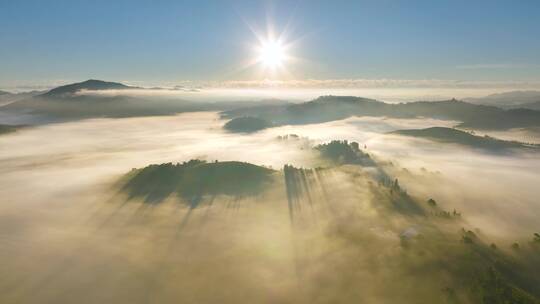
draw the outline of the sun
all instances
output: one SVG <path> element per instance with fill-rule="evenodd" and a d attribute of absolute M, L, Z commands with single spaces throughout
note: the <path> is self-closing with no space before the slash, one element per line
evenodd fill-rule
<path fill-rule="evenodd" d="M 288 27 L 280 31 L 276 31 L 274 27 L 270 23 L 264 31 L 248 24 L 249 28 L 253 34 L 256 40 L 246 44 L 250 54 L 245 57 L 245 61 L 237 69 L 238 72 L 250 69 L 254 73 L 253 76 L 257 78 L 272 79 L 293 79 L 293 71 L 298 70 L 298 65 L 303 62 L 302 58 L 298 57 L 298 51 L 299 39 L 292 39 L 291 33 Z"/>
<path fill-rule="evenodd" d="M 287 58 L 285 47 L 283 44 L 278 41 L 266 41 L 262 42 L 258 49 L 258 61 L 265 67 L 271 69 L 276 69 L 282 67 Z"/>

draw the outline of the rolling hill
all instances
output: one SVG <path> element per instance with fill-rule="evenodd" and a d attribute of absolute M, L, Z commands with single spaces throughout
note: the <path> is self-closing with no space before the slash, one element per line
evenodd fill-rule
<path fill-rule="evenodd" d="M 229 121 L 224 125 L 224 129 L 225 129 L 231 132 L 244 133 L 250 133 L 258 131 L 267 128 L 272 125 L 265 120 L 260 118 L 248 116 L 241 117 L 235 118 Z"/>
<path fill-rule="evenodd" d="M 328 168 L 297 168 L 291 165 L 284 165 L 283 170 L 275 171 L 252 164 L 239 162 L 205 162 L 196 159 L 179 164 L 166 163 L 133 170 L 124 177 L 127 181 L 121 189 L 132 199 L 142 199 L 144 204 L 157 204 L 174 194 L 188 209 L 179 226 L 184 229 L 193 219 L 193 212 L 202 211 L 205 220 L 218 204 L 231 204 L 229 197 L 215 197 L 221 195 L 232 196 L 234 202 L 240 202 L 240 196 L 255 195 L 264 189 L 281 194 L 265 202 L 262 195 L 255 200 L 244 201 L 239 214 L 244 217 L 258 205 L 268 208 L 281 208 L 283 212 L 263 213 L 265 218 L 255 218 L 256 238 L 268 243 L 258 228 L 264 220 L 270 218 L 272 230 L 280 229 L 278 216 L 289 216 L 286 226 L 296 227 L 295 234 L 304 229 L 309 232 L 309 251 L 317 244 L 326 250 L 322 251 L 322 260 L 328 262 L 335 252 L 341 257 L 344 248 L 351 250 L 350 258 L 342 264 L 355 278 L 358 273 L 367 272 L 366 278 L 384 278 L 396 283 L 395 287 L 383 290 L 399 290 L 402 282 L 393 278 L 404 273 L 404 280 L 414 281 L 412 295 L 429 299 L 420 303 L 516 303 L 537 304 L 540 295 L 537 272 L 539 263 L 540 236 L 537 232 L 520 244 L 493 243 L 480 229 L 468 229 L 469 225 L 460 212 L 446 210 L 431 199 L 410 194 L 400 186 L 398 179 L 376 180 L 367 172 L 353 168 L 340 168 L 334 165 Z M 356 143 L 333 141 L 327 144 L 315 147 L 324 158 L 340 159 L 362 166 L 356 161 L 358 156 L 363 157 Z M 226 227 L 240 227 L 242 239 L 247 228 L 240 219 L 232 216 L 225 212 L 228 219 Z M 321 259 L 312 259 L 311 250 L 307 266 L 320 267 Z M 250 240 L 247 247 L 250 253 L 257 249 Z M 329 228 L 319 219 L 332 218 Z M 313 233 L 324 232 L 324 239 L 313 237 Z M 198 232 L 210 226 L 206 221 L 204 226 L 196 226 Z M 365 202 L 370 208 L 359 208 L 359 202 Z M 349 197 L 353 198 L 351 207 L 346 202 Z M 375 271 L 366 271 L 372 263 Z M 328 284 L 338 281 L 332 276 Z M 228 249 L 232 242 L 225 238 Z M 313 222 L 306 221 L 305 217 L 314 218 Z M 332 179 L 339 172 L 340 179 Z M 218 256 L 224 255 L 222 251 L 217 251 Z M 215 221 L 220 217 L 208 217 Z M 392 265 L 391 271 L 387 271 L 388 265 Z M 197 238 L 204 242 L 208 238 Z"/>
<path fill-rule="evenodd" d="M 89 80 L 82 82 L 61 86 L 44 93 L 29 95 L 0 107 L 0 111 L 9 114 L 29 114 L 42 118 L 46 121 L 62 121 L 104 117 L 114 118 L 162 115 L 171 115 L 182 112 L 205 111 L 224 111 L 256 104 L 261 106 L 278 105 L 284 105 L 283 101 L 276 100 L 246 101 L 206 102 L 194 102 L 181 99 L 177 97 L 135 96 L 129 89 L 146 90 L 148 89 L 129 86 L 120 83 L 97 80 Z M 115 89 L 115 94 L 80 94 L 81 91 L 95 92 Z M 23 122 L 29 124 L 34 122 Z"/>
<path fill-rule="evenodd" d="M 474 98 L 466 98 L 465 100 L 469 102 L 477 104 L 490 105 L 499 107 L 504 108 L 514 108 L 521 107 L 528 108 L 523 106 L 525 105 L 540 102 L 540 91 L 535 91 L 532 90 L 528 91 L 514 91 L 492 94 L 484 97 Z"/>
<path fill-rule="evenodd" d="M 540 111 L 540 99 L 539 101 L 527 103 L 519 104 L 508 107 L 510 108 L 520 108 L 533 110 Z"/>
<path fill-rule="evenodd" d="M 129 96 L 128 89 L 142 89 L 114 82 L 109 82 L 98 80 L 88 80 L 83 82 L 66 85 L 52 89 L 48 92 L 13 102 L 4 106 L 0 107 L 0 111 L 10 113 L 20 113 L 36 115 L 50 118 L 57 120 L 72 120 L 101 117 L 127 117 L 161 115 L 167 115 L 182 112 L 207 110 L 212 107 L 208 104 L 196 103 L 178 99 L 142 97 Z M 93 91 L 116 90 L 125 90 L 126 94 L 101 95 L 97 94 L 79 94 L 82 90 Z M 215 107 L 219 110 L 228 109 L 227 107 Z"/>
<path fill-rule="evenodd" d="M 539 149 L 540 146 L 534 145 L 528 145 L 520 142 L 512 141 L 506 141 L 487 136 L 477 136 L 467 132 L 451 128 L 439 127 L 430 127 L 432 128 L 420 129 L 398 130 L 399 131 L 390 132 L 390 134 L 394 134 L 412 137 L 423 138 L 440 142 L 458 144 L 470 147 L 475 148 L 493 151 L 500 151 L 508 149 Z"/>
<path fill-rule="evenodd" d="M 71 96 L 82 90 L 90 90 L 94 91 L 105 90 L 112 90 L 133 89 L 137 88 L 114 82 L 110 82 L 99 80 L 90 79 L 83 82 L 70 84 L 54 88 L 43 94 L 39 96 L 44 97 L 66 97 Z"/>
<path fill-rule="evenodd" d="M 512 109 L 506 110 L 492 106 L 478 105 L 452 99 L 444 101 L 430 102 L 423 101 L 406 103 L 392 104 L 366 98 L 346 96 L 323 96 L 314 100 L 299 104 L 282 105 L 273 107 L 253 107 L 223 112 L 221 117 L 230 119 L 237 117 L 250 115 L 264 119 L 275 125 L 320 123 L 348 118 L 354 116 L 382 116 L 396 118 L 413 118 L 426 117 L 447 120 L 461 121 L 457 126 L 465 128 L 499 130 L 540 126 L 540 111 L 524 109 Z"/>
<path fill-rule="evenodd" d="M 146 203 L 159 203 L 169 196 L 174 194 L 187 200 L 192 206 L 198 202 L 203 195 L 211 195 L 247 196 L 256 194 L 261 191 L 266 183 L 270 182 L 273 170 L 247 163 L 233 161 L 219 162 L 207 162 L 199 160 L 190 160 L 190 161 L 176 164 L 168 163 L 156 165 L 151 165 L 141 169 L 135 169 L 127 175 L 125 184 L 121 188 L 128 193 L 130 198 L 143 198 Z"/>

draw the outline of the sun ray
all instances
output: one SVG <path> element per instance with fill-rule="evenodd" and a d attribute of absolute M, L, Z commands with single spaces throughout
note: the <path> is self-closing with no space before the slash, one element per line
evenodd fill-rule
<path fill-rule="evenodd" d="M 246 43 L 246 48 L 251 55 L 244 57 L 243 61 L 239 63 L 227 73 L 228 77 L 233 77 L 233 75 L 241 75 L 246 76 L 245 72 L 249 70 L 253 73 L 249 76 L 258 79 L 285 80 L 294 78 L 292 66 L 304 60 L 294 54 L 304 36 L 298 36 L 294 35 L 292 19 L 288 21 L 284 29 L 278 30 L 273 23 L 271 18 L 267 18 L 265 27 L 258 26 L 254 23 L 242 18 L 243 22 L 252 34 L 255 39 L 250 43 Z"/>

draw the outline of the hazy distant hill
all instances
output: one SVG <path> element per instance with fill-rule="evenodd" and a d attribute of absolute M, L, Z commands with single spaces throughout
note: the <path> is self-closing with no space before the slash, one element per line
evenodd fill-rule
<path fill-rule="evenodd" d="M 4 91 L 0 91 L 0 106 L 4 105 L 20 100 L 32 97 L 44 93 L 41 91 L 35 91 L 16 93 L 12 93 Z"/>
<path fill-rule="evenodd" d="M 0 107 L 0 111 L 39 115 L 52 118 L 68 120 L 98 117 L 126 117 L 156 115 L 168 115 L 182 112 L 199 111 L 222 111 L 222 117 L 230 119 L 249 116 L 267 121 L 268 125 L 301 124 L 319 123 L 342 119 L 354 116 L 382 116 L 400 118 L 426 117 L 460 121 L 459 127 L 482 129 L 502 129 L 532 127 L 540 127 L 540 111 L 525 109 L 502 109 L 497 107 L 467 103 L 462 101 L 452 100 L 433 102 L 418 102 L 390 104 L 371 99 L 347 96 L 323 96 L 311 101 L 299 104 L 294 104 L 278 101 L 263 101 L 259 103 L 235 102 L 192 102 L 175 98 L 151 97 L 136 97 L 129 95 L 130 86 L 119 83 L 96 80 L 90 80 L 63 86 L 53 89 L 46 93 L 18 100 Z M 126 90 L 126 94 L 119 95 L 77 94 L 82 90 L 94 91 L 105 90 Z"/>
<path fill-rule="evenodd" d="M 91 79 L 86 81 L 78 83 L 70 84 L 62 86 L 52 89 L 46 93 L 40 96 L 47 97 L 59 97 L 68 95 L 72 95 L 82 90 L 109 90 L 116 89 L 114 90 L 123 89 L 128 89 L 137 88 L 114 82 L 109 82 L 98 80 Z"/>
<path fill-rule="evenodd" d="M 0 111 L 33 114 L 47 116 L 63 119 L 72 119 L 96 117 L 125 117 L 145 115 L 158 115 L 171 112 L 173 109 L 164 108 L 165 105 L 156 103 L 152 104 L 142 99 L 125 96 L 105 96 L 77 95 L 61 97 L 53 97 L 40 95 L 35 97 L 17 101 L 4 106 L 0 108 Z"/>
<path fill-rule="evenodd" d="M 8 92 L 2 91 L 0 89 L 0 106 L 1 106 L 10 102 L 12 101 L 10 100 L 13 94 L 12 94 Z"/>
<path fill-rule="evenodd" d="M 154 97 L 150 96 L 138 97 L 130 95 L 129 89 L 145 90 L 141 88 L 132 87 L 119 83 L 96 80 L 89 80 L 79 83 L 71 84 L 55 88 L 43 94 L 22 99 L 0 107 L 1 112 L 20 114 L 30 114 L 55 120 L 71 120 L 100 117 L 127 117 L 161 115 L 170 115 L 183 112 L 204 111 L 223 111 L 255 104 L 259 105 L 284 104 L 284 101 L 266 100 L 258 102 L 235 101 L 227 102 L 192 102 L 176 98 Z M 125 94 L 104 95 L 94 94 L 77 94 L 82 90 L 94 91 L 113 90 L 125 90 Z"/>
<path fill-rule="evenodd" d="M 408 118 L 427 117 L 440 119 L 461 121 L 460 127 L 483 129 L 504 129 L 524 127 L 540 126 L 540 111 L 521 109 L 506 110 L 491 106 L 478 105 L 456 100 L 452 100 L 432 102 L 417 102 L 394 104 L 390 104 L 371 99 L 345 96 L 324 96 L 311 101 L 299 104 L 285 105 L 273 107 L 254 107 L 223 112 L 222 117 L 231 118 L 249 115 L 258 117 L 269 121 L 275 125 L 293 124 L 303 124 L 318 123 L 338 120 L 354 116 L 382 116 L 398 118 Z"/>
<path fill-rule="evenodd" d="M 129 87 L 122 84 L 95 80 L 90 80 L 79 83 L 76 83 L 55 88 L 45 93 L 15 101 L 0 108 L 0 111 L 9 112 L 25 113 L 52 116 L 60 118 L 73 117 L 89 117 L 110 116 L 123 116 L 122 113 L 129 116 L 130 111 L 125 111 L 129 101 L 128 99 L 120 96 L 103 96 L 81 95 L 76 94 L 81 90 L 127 89 Z M 130 108 L 137 108 L 132 106 Z"/>
<path fill-rule="evenodd" d="M 387 104 L 379 102 L 375 100 L 357 97 L 339 96 L 324 96 L 308 102 L 297 104 L 289 104 L 273 106 L 255 107 L 237 109 L 221 113 L 222 117 L 229 118 L 244 116 L 256 116 L 267 120 L 277 125 L 288 124 L 302 124 L 317 123 L 342 119 L 358 114 L 362 112 L 367 114 L 372 113 L 381 112 Z"/>
<path fill-rule="evenodd" d="M 540 107 L 531 108 L 527 105 L 532 105 L 540 103 L 540 91 L 512 91 L 508 92 L 493 94 L 484 97 L 476 98 L 466 98 L 465 100 L 469 102 L 477 104 L 490 105 L 505 108 L 517 108 L 517 107 L 533 109 L 539 109 Z"/>
<path fill-rule="evenodd" d="M 272 125 L 265 120 L 260 118 L 248 116 L 241 117 L 235 118 L 229 121 L 224 125 L 224 129 L 233 132 L 247 133 L 254 132 L 267 128 Z"/>
<path fill-rule="evenodd" d="M 448 143 L 453 143 L 471 147 L 495 151 L 514 148 L 519 149 L 525 148 L 530 149 L 534 148 L 536 149 L 540 148 L 540 146 L 527 145 L 523 143 L 512 141 L 506 141 L 487 136 L 477 136 L 467 132 L 451 128 L 439 127 L 430 127 L 432 128 L 420 129 L 399 130 L 389 133 L 392 134 L 422 138 Z"/>
<path fill-rule="evenodd" d="M 509 107 L 510 108 L 520 108 L 529 109 L 533 110 L 540 111 L 540 101 L 535 101 L 537 102 L 526 103 L 514 105 Z"/>
<path fill-rule="evenodd" d="M 62 119 L 75 119 L 97 117 L 124 117 L 154 115 L 161 115 L 185 111 L 201 110 L 196 104 L 178 100 L 139 98 L 130 96 L 116 95 L 112 95 L 76 94 L 82 90 L 96 91 L 105 90 L 125 90 L 135 88 L 119 83 L 91 79 L 83 82 L 71 84 L 55 88 L 45 93 L 11 103 L 0 108 L 0 111 L 8 112 L 25 113 L 40 115 Z"/>

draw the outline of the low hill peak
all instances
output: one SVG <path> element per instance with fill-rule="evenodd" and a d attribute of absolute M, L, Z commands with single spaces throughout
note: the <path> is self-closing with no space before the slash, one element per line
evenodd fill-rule
<path fill-rule="evenodd" d="M 493 151 L 502 151 L 508 149 L 533 149 L 537 150 L 540 146 L 536 145 L 527 144 L 515 141 L 510 141 L 502 140 L 485 135 L 486 136 L 479 136 L 474 134 L 474 132 L 469 132 L 453 128 L 441 127 L 430 127 L 423 129 L 409 129 L 390 132 L 390 134 L 394 134 L 413 137 L 423 138 L 441 142 L 460 144 L 466 146 Z"/>
<path fill-rule="evenodd" d="M 123 89 L 134 88 L 120 83 L 114 82 L 110 82 L 99 80 L 94 79 L 90 79 L 85 81 L 77 83 L 70 84 L 58 87 L 52 89 L 46 93 L 41 95 L 45 97 L 58 97 L 66 95 L 71 95 L 81 90 L 104 90 L 119 89 Z"/>
<path fill-rule="evenodd" d="M 379 102 L 376 100 L 362 97 L 352 96 L 344 96 L 328 95 L 324 95 L 316 98 L 317 99 L 312 100 L 312 102 L 368 102 L 366 101 L 375 102 Z"/>

